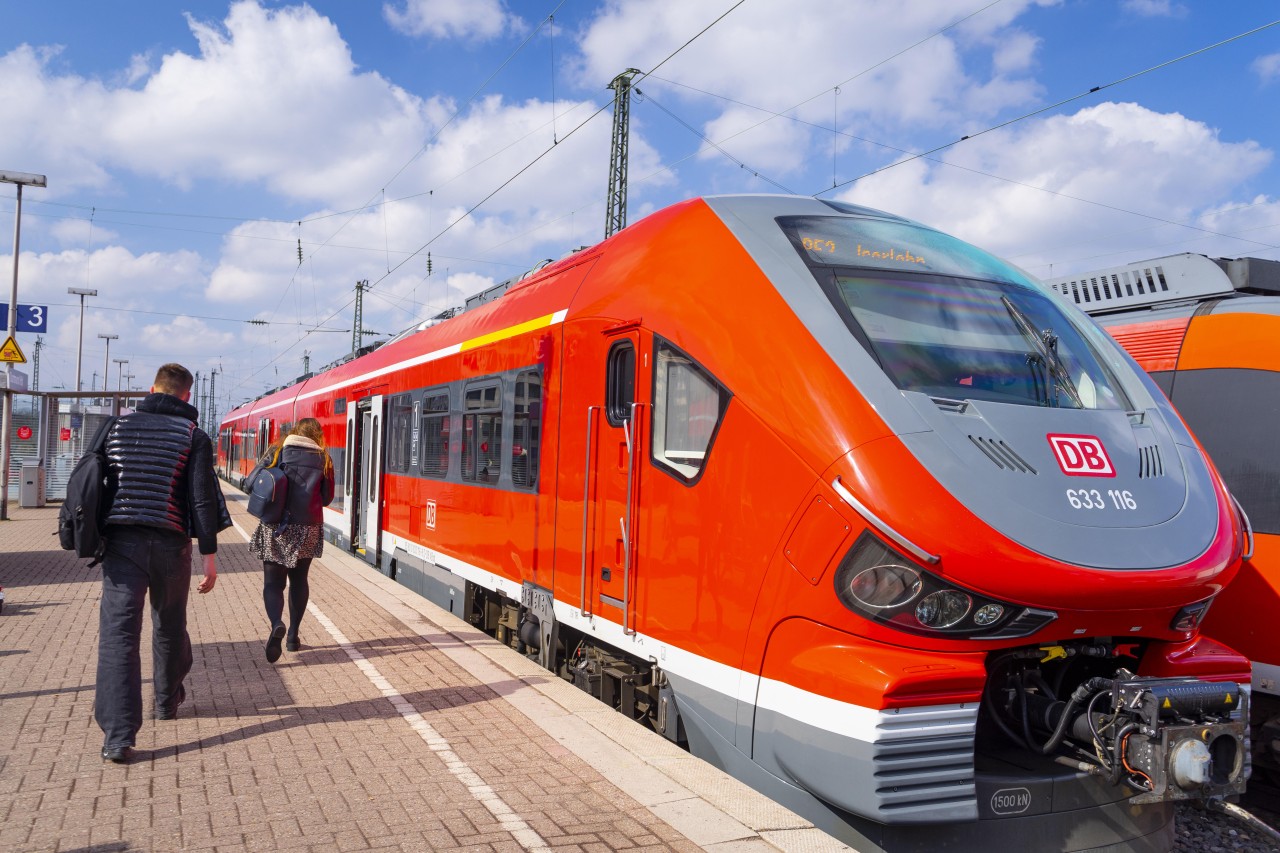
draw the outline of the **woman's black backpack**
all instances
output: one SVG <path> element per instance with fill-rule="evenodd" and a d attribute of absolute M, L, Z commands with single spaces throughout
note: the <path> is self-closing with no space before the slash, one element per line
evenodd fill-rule
<path fill-rule="evenodd" d="M 278 466 L 265 467 L 260 463 L 247 478 L 245 487 L 248 494 L 247 511 L 265 524 L 274 525 L 280 523 L 285 511 L 286 505 L 288 482 L 285 472 Z"/>

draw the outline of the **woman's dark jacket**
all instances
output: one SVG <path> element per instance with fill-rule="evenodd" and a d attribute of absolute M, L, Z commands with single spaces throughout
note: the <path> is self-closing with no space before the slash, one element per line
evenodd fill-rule
<path fill-rule="evenodd" d="M 294 445 L 285 445 L 281 451 L 279 465 L 285 472 L 289 483 L 286 495 L 286 508 L 281 524 L 295 524 L 318 525 L 323 523 L 322 509 L 333 500 L 335 487 L 332 465 L 325 474 L 325 451 Z"/>
<path fill-rule="evenodd" d="M 105 525 L 132 525 L 172 530 L 198 539 L 200 554 L 216 554 L 218 532 L 232 525 L 213 467 L 212 445 L 209 436 L 196 426 L 199 413 L 195 407 L 170 394 L 152 393 L 142 400 L 135 411 L 117 419 L 109 430 L 105 445 L 112 495 Z"/>

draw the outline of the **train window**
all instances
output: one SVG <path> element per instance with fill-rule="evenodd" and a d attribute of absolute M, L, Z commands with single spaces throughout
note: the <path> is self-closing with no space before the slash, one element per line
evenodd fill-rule
<path fill-rule="evenodd" d="M 346 454 L 344 447 L 337 447 L 329 446 L 328 451 L 332 460 L 335 479 L 335 493 L 333 501 L 329 504 L 329 508 L 338 512 L 343 512 L 345 508 Z"/>
<path fill-rule="evenodd" d="M 858 336 L 898 388 L 944 398 L 969 399 L 1025 405 L 1086 409 L 1111 409 L 1131 407 L 1104 356 L 1052 298 L 1028 287 L 968 279 L 892 274 L 876 275 L 840 271 L 835 276 L 835 290 L 863 335 Z"/>
<path fill-rule="evenodd" d="M 464 481 L 483 483 L 496 483 L 501 473 L 502 453 L 502 433 L 501 392 L 499 383 L 467 388 L 464 395 L 463 430 L 461 454 L 462 459 L 461 476 Z"/>
<path fill-rule="evenodd" d="M 449 465 L 449 449 L 450 423 L 449 400 L 447 393 L 428 394 L 423 401 L 423 412 L 421 422 L 421 470 L 425 476 L 433 478 L 443 478 L 448 475 Z"/>
<path fill-rule="evenodd" d="M 377 467 L 379 456 L 378 440 L 379 434 L 379 416 L 374 415 L 371 422 L 371 441 L 368 462 L 367 474 L 368 490 L 367 502 L 371 504 L 376 500 L 378 479 L 377 472 Z"/>
<path fill-rule="evenodd" d="M 387 446 L 387 470 L 403 473 L 409 471 L 410 448 L 413 426 L 412 411 L 412 399 L 407 393 L 392 398 L 388 417 L 389 431 Z"/>
<path fill-rule="evenodd" d="M 652 430 L 652 455 L 655 462 L 688 484 L 695 483 L 705 468 L 712 444 L 730 397 L 730 393 L 696 362 L 665 341 L 657 341 L 654 380 L 654 406 Z"/>
<path fill-rule="evenodd" d="M 261 459 L 271 445 L 271 419 L 261 419 L 257 433 L 257 444 L 255 450 L 256 458 Z"/>
<path fill-rule="evenodd" d="M 540 445 L 541 396 L 542 388 L 540 375 L 534 371 L 525 371 L 517 375 L 514 388 L 513 430 L 512 443 L 512 482 L 515 487 L 533 490 L 537 487 Z"/>
<path fill-rule="evenodd" d="M 345 414 L 347 407 L 347 397 L 339 397 L 334 400 L 333 409 L 334 414 Z"/>
<path fill-rule="evenodd" d="M 624 340 L 614 344 L 610 350 L 607 361 L 606 410 L 608 421 L 612 426 L 618 427 L 631 418 L 631 405 L 635 400 L 636 353 L 632 341 Z"/>

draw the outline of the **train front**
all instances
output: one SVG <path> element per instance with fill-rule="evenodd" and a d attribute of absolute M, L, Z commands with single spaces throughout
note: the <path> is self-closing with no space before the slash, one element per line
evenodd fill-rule
<path fill-rule="evenodd" d="M 821 477 L 835 513 L 854 527 L 852 546 L 833 560 L 805 613 L 780 620 L 765 653 L 755 721 L 755 760 L 851 819 L 862 836 L 891 849 L 974 849 L 1004 842 L 1014 849 L 1166 849 L 1172 838 L 1172 802 L 1238 795 L 1247 783 L 1248 660 L 1197 632 L 1205 613 L 1238 566 L 1247 533 L 1221 480 L 1162 394 L 1110 338 L 1019 270 L 967 244 L 916 223 L 851 205 L 795 199 L 782 204 L 742 198 L 709 202 L 886 427 L 884 436 L 845 451 Z M 826 530 L 812 506 L 797 523 L 791 539 L 803 545 Z M 944 835 L 928 835 L 928 824 L 947 824 Z"/>

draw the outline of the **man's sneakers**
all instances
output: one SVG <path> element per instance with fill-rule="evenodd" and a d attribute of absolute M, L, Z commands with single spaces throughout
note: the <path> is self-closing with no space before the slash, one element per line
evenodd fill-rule
<path fill-rule="evenodd" d="M 103 746 L 101 753 L 103 761 L 110 761 L 117 764 L 127 764 L 134 756 L 135 752 L 132 746 L 125 745 L 123 746 Z"/>
<path fill-rule="evenodd" d="M 273 626 L 270 634 L 265 646 L 265 652 L 266 660 L 271 663 L 275 663 L 280 658 L 282 651 L 282 641 L 286 633 L 286 627 L 283 622 L 276 622 Z"/>
<path fill-rule="evenodd" d="M 180 684 L 177 691 L 175 699 L 170 707 L 158 707 L 155 716 L 156 720 L 175 720 L 178 715 L 178 709 L 185 701 L 187 697 L 185 686 Z"/>

